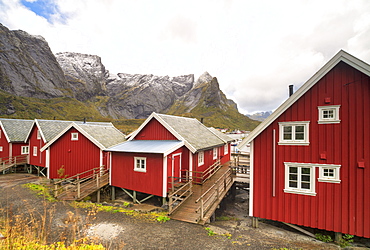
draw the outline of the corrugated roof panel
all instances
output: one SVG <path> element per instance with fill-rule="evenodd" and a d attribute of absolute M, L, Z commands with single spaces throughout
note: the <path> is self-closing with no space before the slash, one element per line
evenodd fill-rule
<path fill-rule="evenodd" d="M 173 149 L 175 150 L 183 145 L 183 141 L 155 140 L 135 140 L 131 141 L 128 141 L 112 147 L 106 151 L 121 152 L 143 153 L 158 153 L 163 154 Z"/>

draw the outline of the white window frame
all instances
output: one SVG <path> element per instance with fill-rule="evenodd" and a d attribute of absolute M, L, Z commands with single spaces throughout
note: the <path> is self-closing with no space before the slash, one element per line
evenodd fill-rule
<path fill-rule="evenodd" d="M 22 155 L 29 154 L 29 146 L 21 146 L 21 153 Z"/>
<path fill-rule="evenodd" d="M 4 151 L 3 150 L 3 146 L 0 146 L 0 152 Z"/>
<path fill-rule="evenodd" d="M 309 121 L 298 121 L 296 122 L 279 122 L 279 145 L 309 145 Z M 296 139 L 296 127 L 299 126 L 304 126 L 304 138 L 303 140 L 299 139 Z M 289 139 L 284 139 L 284 128 L 287 127 L 292 127 L 292 138 L 288 140 Z"/>
<path fill-rule="evenodd" d="M 315 179 L 315 167 L 316 165 L 308 163 L 300 163 L 284 162 L 285 168 L 285 185 L 284 192 L 287 193 L 300 194 L 307 195 L 316 196 L 315 187 L 316 186 Z M 297 187 L 290 187 L 289 184 L 290 178 L 289 180 L 290 175 L 289 168 L 291 167 L 296 167 L 297 169 Z M 302 183 L 305 182 L 302 178 L 303 174 L 302 173 L 302 168 L 309 168 L 310 170 L 309 181 L 310 185 L 310 189 L 306 189 L 302 187 Z"/>
<path fill-rule="evenodd" d="M 37 130 L 37 138 L 38 140 L 42 138 L 41 137 L 40 130 Z"/>
<path fill-rule="evenodd" d="M 322 165 L 318 165 L 319 169 L 319 176 L 318 181 L 320 182 L 339 183 L 341 182 L 340 177 L 340 169 L 341 165 L 327 164 L 320 164 Z M 333 175 L 331 176 L 330 177 L 328 171 L 331 171 Z"/>
<path fill-rule="evenodd" d="M 76 132 L 72 133 L 71 134 L 71 140 L 73 141 L 77 141 L 79 136 L 80 135 Z"/>
<path fill-rule="evenodd" d="M 319 115 L 318 119 L 318 123 L 321 124 L 325 124 L 340 123 L 339 113 L 340 105 L 333 105 L 329 106 L 319 106 L 318 109 L 318 115 Z M 331 111 L 333 112 L 333 117 L 323 117 L 325 116 L 325 112 L 328 112 Z"/>
<path fill-rule="evenodd" d="M 224 146 L 224 155 L 227 155 L 228 153 L 228 144 L 227 142 Z"/>
<path fill-rule="evenodd" d="M 213 148 L 213 160 L 216 160 L 218 156 L 218 148 Z"/>
<path fill-rule="evenodd" d="M 134 171 L 141 172 L 146 172 L 146 157 L 134 157 Z"/>
<path fill-rule="evenodd" d="M 33 156 L 37 156 L 38 147 L 37 146 L 33 146 Z"/>
<path fill-rule="evenodd" d="M 204 165 L 204 151 L 200 151 L 199 153 L 198 151 L 198 167 Z"/>

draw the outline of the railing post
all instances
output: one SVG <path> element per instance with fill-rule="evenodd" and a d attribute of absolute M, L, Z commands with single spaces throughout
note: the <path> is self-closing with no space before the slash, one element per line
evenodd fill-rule
<path fill-rule="evenodd" d="M 80 179 L 78 174 L 77 176 L 77 197 L 80 198 L 81 194 Z"/>
<path fill-rule="evenodd" d="M 172 184 L 171 188 L 173 194 L 174 191 L 174 178 L 172 175 L 171 180 L 171 186 Z"/>
<path fill-rule="evenodd" d="M 54 197 L 57 197 L 58 190 L 57 189 L 57 184 L 54 184 Z"/>
<path fill-rule="evenodd" d="M 203 202 L 203 198 L 201 199 L 201 203 L 200 212 L 201 220 L 205 219 L 204 218 L 203 212 L 204 212 Z"/>

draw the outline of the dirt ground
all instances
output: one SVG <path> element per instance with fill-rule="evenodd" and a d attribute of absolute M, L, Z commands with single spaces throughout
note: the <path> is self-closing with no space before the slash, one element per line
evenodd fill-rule
<path fill-rule="evenodd" d="M 220 219 L 203 226 L 173 220 L 163 223 L 146 221 L 120 213 L 99 212 L 95 214 L 90 214 L 84 209 L 75 209 L 66 202 L 47 202 L 22 186 L 23 183 L 44 181 L 44 179 L 28 174 L 8 174 L 0 176 L 0 210 L 5 208 L 13 214 L 37 213 L 41 215 L 45 212 L 51 213 L 49 240 L 55 242 L 74 230 L 67 230 L 77 218 L 79 226 L 77 231 L 82 234 L 93 237 L 110 249 L 340 249 L 336 245 L 329 243 L 324 243 L 295 231 L 276 222 L 266 221 L 260 221 L 258 229 L 251 228 L 251 219 L 247 215 L 247 209 L 248 191 L 239 190 L 235 200 L 226 199 L 215 216 Z M 363 238 L 358 246 L 370 246 L 369 242 Z M 117 193 L 119 199 L 125 199 L 123 194 Z M 215 235 L 208 235 L 207 227 L 212 231 Z M 229 220 L 219 220 L 223 218 Z"/>

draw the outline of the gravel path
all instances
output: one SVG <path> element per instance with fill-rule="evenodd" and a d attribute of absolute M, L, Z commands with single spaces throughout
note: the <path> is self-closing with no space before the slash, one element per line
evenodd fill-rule
<path fill-rule="evenodd" d="M 324 243 L 308 237 L 261 221 L 259 229 L 251 228 L 251 219 L 245 216 L 245 205 L 242 200 L 235 204 L 230 202 L 225 206 L 224 214 L 237 218 L 239 220 L 215 221 L 205 227 L 198 225 L 171 220 L 165 223 L 151 222 L 133 217 L 120 213 L 99 212 L 95 214 L 90 214 L 84 209 L 77 209 L 72 207 L 66 202 L 47 202 L 19 184 L 36 180 L 32 178 L 27 179 L 27 174 L 9 175 L 0 175 L 0 210 L 5 208 L 11 211 L 13 215 L 21 213 L 25 214 L 30 213 L 41 215 L 45 213 L 51 214 L 51 220 L 49 224 L 49 241 L 58 241 L 62 237 L 67 237 L 77 233 L 94 237 L 100 242 L 102 242 L 111 249 L 242 249 L 278 249 L 282 248 L 295 249 L 338 249 L 337 245 Z M 209 236 L 206 227 L 219 234 Z M 78 224 L 78 229 L 74 230 L 73 226 Z M 229 237 L 221 235 L 226 233 Z"/>

